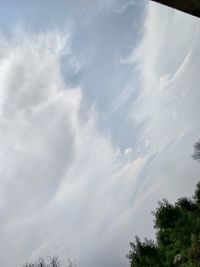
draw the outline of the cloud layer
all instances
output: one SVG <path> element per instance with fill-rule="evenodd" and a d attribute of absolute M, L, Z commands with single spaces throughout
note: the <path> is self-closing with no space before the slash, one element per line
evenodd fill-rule
<path fill-rule="evenodd" d="M 129 54 L 130 44 L 121 47 L 122 41 L 116 31 L 112 36 L 119 41 L 113 49 L 109 46 L 94 46 L 98 57 L 92 53 L 83 60 L 80 54 L 76 53 L 77 47 L 68 31 L 49 30 L 41 33 L 18 30 L 9 37 L 0 37 L 0 187 L 0 232 L 1 236 L 0 247 L 1 254 L 0 263 L 4 267 L 16 266 L 40 256 L 58 255 L 64 263 L 70 257 L 77 260 L 79 267 L 93 266 L 97 267 L 108 266 L 122 267 L 127 264 L 125 256 L 128 251 L 128 242 L 137 234 L 144 236 L 153 236 L 152 217 L 150 211 L 155 208 L 157 201 L 165 197 L 172 201 L 182 195 L 190 195 L 198 178 L 199 168 L 190 158 L 193 143 L 199 136 L 198 107 L 199 91 L 199 64 L 198 49 L 200 44 L 199 31 L 199 21 L 191 17 L 155 4 L 148 4 L 147 14 L 143 25 L 138 26 L 143 32 L 142 40 L 133 41 L 133 52 Z M 114 6 L 113 1 L 103 1 L 103 8 L 122 17 L 123 12 L 128 17 L 127 6 L 133 6 L 133 2 L 129 1 L 122 7 L 119 0 Z M 106 21 L 96 28 L 104 38 L 99 43 L 113 39 L 101 32 L 109 21 Z M 119 140 L 116 136 L 123 132 L 129 141 Z M 74 75 L 80 75 L 80 79 L 73 83 L 68 80 Z M 106 116 L 108 127 L 102 128 Z M 109 67 L 104 69 L 106 59 Z M 125 40 L 130 40 L 124 33 Z M 121 88 L 114 86 L 119 83 Z M 113 24 L 116 18 L 112 16 Z M 107 71 L 111 77 L 106 77 Z M 112 67 L 117 71 L 111 71 Z"/>
<path fill-rule="evenodd" d="M 66 255 L 75 257 L 84 265 L 92 260 L 88 255 L 102 254 L 102 248 L 116 220 L 124 211 L 131 196 L 134 185 L 134 179 L 140 171 L 145 161 L 139 158 L 133 161 L 130 156 L 124 154 L 114 147 L 108 136 L 97 130 L 96 123 L 96 116 L 94 107 L 80 115 L 80 109 L 82 94 L 82 88 L 67 88 L 64 82 L 61 70 L 61 57 L 70 55 L 70 39 L 64 37 L 56 32 L 38 35 L 21 32 L 11 40 L 1 40 L 1 60 L 0 64 L 1 76 L 0 83 L 2 99 L 0 124 L 1 130 L 1 219 L 1 233 L 2 241 L 0 245 L 4 255 L 0 263 L 5 266 L 13 266 L 21 263 L 28 258 L 55 253 L 66 258 Z"/>

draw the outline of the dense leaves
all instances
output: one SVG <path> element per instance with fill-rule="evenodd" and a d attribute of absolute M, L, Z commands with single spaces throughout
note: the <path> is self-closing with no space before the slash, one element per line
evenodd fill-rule
<path fill-rule="evenodd" d="M 146 239 L 142 242 L 137 236 L 134 242 L 130 242 L 131 250 L 128 256 L 131 267 L 145 267 L 143 266 L 152 267 L 171 267 L 175 266 L 190 267 L 200 267 L 200 183 L 198 183 L 195 190 L 194 195 L 191 199 L 185 198 L 181 198 L 173 205 L 166 200 L 160 201 L 157 208 L 153 213 L 156 232 L 156 242 Z"/>
<path fill-rule="evenodd" d="M 135 267 L 146 266 L 148 267 L 153 266 L 157 267 L 161 266 L 160 257 L 159 252 L 155 244 L 152 240 L 146 239 L 142 242 L 139 238 L 140 237 L 136 237 L 135 240 L 135 242 L 131 242 L 130 245 L 132 250 L 130 252 L 128 256 L 127 256 L 131 263 L 131 267 L 133 266 Z"/>

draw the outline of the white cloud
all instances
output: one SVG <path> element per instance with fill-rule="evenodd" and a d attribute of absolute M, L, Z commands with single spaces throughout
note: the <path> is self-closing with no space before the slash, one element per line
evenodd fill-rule
<path fill-rule="evenodd" d="M 121 108 L 123 108 L 123 106 L 127 104 L 128 100 L 130 100 L 131 96 L 132 96 L 134 91 L 134 87 L 133 83 L 130 83 L 126 85 L 115 99 L 113 100 L 111 106 L 112 104 L 112 108 L 115 112 L 116 111 Z"/>
<path fill-rule="evenodd" d="M 132 118 L 138 125 L 142 125 L 141 135 L 138 141 L 136 150 L 141 155 L 145 154 L 149 160 L 145 167 L 141 176 L 142 182 L 140 187 L 140 191 L 145 197 L 145 201 L 141 200 L 140 202 L 141 218 L 145 217 L 146 206 L 150 210 L 154 209 L 156 201 L 165 197 L 172 201 L 185 194 L 190 196 L 198 179 L 199 170 L 198 165 L 193 162 L 191 158 L 193 144 L 199 137 L 199 111 L 198 99 L 200 98 L 198 69 L 200 64 L 198 53 L 200 43 L 199 32 L 200 27 L 199 20 L 183 13 L 178 12 L 158 4 L 152 3 L 149 6 L 145 24 L 145 29 L 143 39 L 140 45 L 130 56 L 126 61 L 129 64 L 137 64 L 141 75 L 141 88 L 137 98 L 132 107 Z M 145 196 L 148 187 L 156 187 L 148 197 Z M 151 235 L 150 229 L 141 232 L 142 226 L 139 232 L 142 235 Z"/>
<path fill-rule="evenodd" d="M 134 186 L 134 182 L 144 163 L 145 159 L 139 158 L 135 160 L 117 152 L 118 148 L 113 147 L 111 139 L 97 129 L 95 112 L 92 107 L 84 116 L 80 116 L 80 110 L 82 99 L 82 88 L 66 88 L 61 72 L 61 59 L 63 55 L 70 54 L 70 39 L 57 32 L 38 35 L 21 32 L 11 39 L 2 39 L 0 46 L 0 68 L 1 72 L 0 83 L 0 89 L 2 97 L 1 107 L 0 128 L 1 149 L 0 154 L 0 169 L 1 175 L 0 186 L 1 204 L 0 208 L 1 218 L 1 235 L 0 248 L 4 256 L 0 260 L 1 265 L 6 266 L 20 265 L 24 261 L 35 257 L 56 254 L 64 258 L 71 256 L 79 261 L 81 266 L 85 266 L 88 262 L 92 263 L 94 260 L 90 255 L 105 253 L 104 245 L 108 240 L 107 232 L 126 209 L 131 197 Z M 124 255 L 120 255 L 123 260 Z"/>
<path fill-rule="evenodd" d="M 159 200 L 165 197 L 173 200 L 182 195 L 191 193 L 198 178 L 198 166 L 189 159 L 193 143 L 199 135 L 198 117 L 199 113 L 199 78 L 198 71 L 200 62 L 198 57 L 200 40 L 198 35 L 199 23 L 196 19 L 155 4 L 150 4 L 142 42 L 126 62 L 137 64 L 141 73 L 142 87 L 133 105 L 131 117 L 138 128 L 142 125 L 140 138 L 135 141 L 136 147 L 129 147 L 122 152 L 112 144 L 112 139 L 100 130 L 98 124 L 98 114 L 93 107 L 84 108 L 84 88 L 70 88 L 64 81 L 61 65 L 62 57 L 66 56 L 74 71 L 79 71 L 81 67 L 72 51 L 70 35 L 55 31 L 44 34 L 33 34 L 19 31 L 14 37 L 7 39 L 1 36 L 0 43 L 0 146 L 0 214 L 1 218 L 0 227 L 0 249 L 3 256 L 0 260 L 1 265 L 7 267 L 19 265 L 27 259 L 56 254 L 64 260 L 68 257 L 77 259 L 78 266 L 122 266 L 126 262 L 125 255 L 128 251 L 128 242 L 137 234 L 144 236 L 153 236 L 152 217 L 150 212 Z M 128 85 L 117 98 L 115 109 L 124 107 L 132 94 L 132 81 L 128 81 Z"/>
<path fill-rule="evenodd" d="M 151 138 L 158 144 L 159 139 L 162 143 L 163 138 L 169 138 L 169 142 L 176 141 L 174 138 L 187 129 L 192 131 L 192 124 L 189 128 L 191 121 L 188 116 L 196 117 L 198 113 L 198 108 L 193 101 L 199 96 L 198 89 L 198 78 L 197 71 L 199 63 L 198 60 L 194 60 L 198 47 L 199 39 L 197 34 L 199 30 L 199 22 L 194 18 L 159 5 L 150 3 L 148 15 L 146 21 L 146 28 L 143 40 L 139 48 L 135 51 L 134 58 L 139 64 L 142 75 L 142 90 L 136 103 L 133 107 L 133 117 L 139 121 L 147 120 L 147 134 L 151 134 Z M 171 115 L 176 112 L 185 117 L 180 117 L 174 122 Z M 180 25 L 184 26 L 184 31 L 177 35 L 180 30 Z M 167 139 L 165 143 L 167 146 Z"/>

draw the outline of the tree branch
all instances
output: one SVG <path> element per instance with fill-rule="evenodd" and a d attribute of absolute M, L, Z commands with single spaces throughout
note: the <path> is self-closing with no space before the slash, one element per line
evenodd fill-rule
<path fill-rule="evenodd" d="M 151 0 L 153 1 L 167 6 L 189 14 L 198 17 L 200 17 L 200 0 Z"/>

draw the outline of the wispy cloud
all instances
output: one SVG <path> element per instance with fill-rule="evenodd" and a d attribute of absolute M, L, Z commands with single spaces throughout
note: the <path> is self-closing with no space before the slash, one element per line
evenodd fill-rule
<path fill-rule="evenodd" d="M 111 12 L 112 18 L 107 15 L 91 29 L 90 33 L 78 31 L 74 41 L 68 31 L 54 30 L 35 32 L 20 31 L 8 37 L 0 37 L 0 168 L 1 175 L 0 182 L 0 235 L 1 265 L 7 267 L 19 265 L 27 259 L 56 254 L 64 261 L 68 257 L 75 258 L 81 267 L 121 266 L 126 264 L 125 256 L 128 251 L 129 242 L 135 234 L 153 236 L 152 217 L 150 213 L 159 199 L 166 197 L 172 200 L 184 194 L 190 194 L 198 177 L 199 167 L 190 160 L 193 142 L 199 137 L 199 58 L 199 21 L 191 17 L 152 3 L 148 5 L 148 12 L 144 22 L 139 28 L 144 34 L 137 48 L 130 32 L 126 35 L 124 25 L 130 24 L 126 8 L 134 5 L 135 1 L 128 1 L 121 6 L 122 1 L 103 1 L 104 7 L 97 6 L 89 1 L 85 1 L 92 10 Z M 110 134 L 114 128 L 126 132 L 130 145 L 124 145 L 125 149 L 114 140 L 114 134 Z M 102 118 L 109 116 L 113 112 L 118 126 L 109 120 L 110 129 L 99 127 Z M 125 39 L 116 31 L 111 35 L 112 30 L 119 18 L 126 21 L 119 23 Z M 86 66 L 80 60 L 85 51 L 92 58 Z M 74 87 L 67 79 L 74 75 L 79 75 Z M 107 24 L 109 28 L 104 39 L 100 39 Z M 134 43 L 133 52 L 128 56 L 130 48 L 131 39 Z M 97 54 L 93 55 L 88 44 L 95 48 Z M 80 1 L 76 1 L 78 9 L 84 9 Z M 94 101 L 101 103 L 101 107 L 95 108 Z M 126 41 L 130 40 L 126 47 L 122 43 Z M 94 44 L 92 37 L 96 32 Z M 126 59 L 118 62 L 125 55 Z M 78 40 L 78 34 L 83 35 Z M 92 23 L 86 20 L 86 24 Z M 72 3 L 71 9 L 75 8 Z"/>
<path fill-rule="evenodd" d="M 180 194 L 189 194 L 197 180 L 198 174 L 198 167 L 194 165 L 190 158 L 194 141 L 199 137 L 199 126 L 198 119 L 199 109 L 198 100 L 200 96 L 199 89 L 199 78 L 198 71 L 199 65 L 198 48 L 200 43 L 199 34 L 199 22 L 197 19 L 156 4 L 150 3 L 145 23 L 145 29 L 143 39 L 140 45 L 133 52 L 127 60 L 127 64 L 136 64 L 140 70 L 141 77 L 141 88 L 137 98 L 132 107 L 131 117 L 136 121 L 138 126 L 142 125 L 136 151 L 141 155 L 145 154 L 149 158 L 149 162 L 145 167 L 143 175 L 141 176 L 144 182 L 141 188 L 144 194 L 147 187 L 150 186 L 154 187 L 161 183 L 156 195 L 157 198 L 167 197 L 173 201 Z M 180 28 L 184 29 L 179 35 Z M 153 196 L 149 196 L 153 201 Z"/>
<path fill-rule="evenodd" d="M 59 32 L 40 35 L 30 34 L 24 32 L 10 40 L 3 39 L 5 45 L 1 45 L 1 59 L 0 66 L 1 72 L 0 85 L 3 98 L 1 105 L 1 116 L 0 120 L 1 132 L 1 151 L 0 155 L 1 163 L 1 191 L 1 232 L 2 240 L 0 246 L 5 255 L 0 261 L 5 266 L 19 264 L 29 257 L 58 253 L 61 257 L 66 255 L 76 257 L 84 267 L 86 255 L 98 253 L 98 249 L 106 242 L 108 229 L 124 211 L 132 196 L 132 191 L 134 187 L 134 179 L 139 173 L 144 163 L 144 158 L 134 160 L 121 153 L 117 153 L 118 148 L 113 146 L 111 140 L 106 135 L 99 131 L 96 125 L 97 114 L 92 107 L 84 116 L 79 116 L 83 93 L 81 88 L 67 88 L 64 82 L 61 70 L 61 59 L 63 55 L 70 54 L 69 37 L 65 38 Z M 15 250 L 12 250 L 13 244 L 13 238 L 15 242 Z M 64 245 L 64 251 L 60 248 Z"/>

